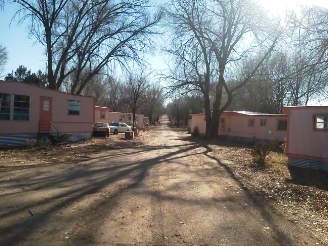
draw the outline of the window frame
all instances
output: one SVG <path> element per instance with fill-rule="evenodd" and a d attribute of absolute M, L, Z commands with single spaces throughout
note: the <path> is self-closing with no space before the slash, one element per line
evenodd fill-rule
<path fill-rule="evenodd" d="M 277 131 L 287 131 L 288 124 L 287 119 L 277 119 L 276 128 Z M 280 122 L 283 121 L 285 122 L 285 128 L 283 129 L 279 129 L 279 122 Z"/>
<path fill-rule="evenodd" d="M 101 110 L 100 113 L 100 119 L 105 119 L 105 110 Z"/>
<path fill-rule="evenodd" d="M 248 120 L 248 127 L 255 127 L 255 119 L 253 118 L 249 119 Z M 252 125 L 251 123 L 252 121 Z"/>
<path fill-rule="evenodd" d="M 48 112 L 50 111 L 50 100 L 43 100 L 42 106 L 42 110 Z"/>
<path fill-rule="evenodd" d="M 313 117 L 313 129 L 316 131 L 328 131 L 328 114 L 315 114 Z M 317 117 L 324 117 L 323 122 L 317 122 Z M 318 129 L 317 124 L 320 123 L 324 125 L 324 127 L 323 128 L 319 128 Z"/>
<path fill-rule="evenodd" d="M 260 127 L 267 127 L 267 119 L 260 119 Z M 264 121 L 265 124 L 264 125 L 262 124 Z"/>
<path fill-rule="evenodd" d="M 8 121 L 9 120 L 10 122 L 11 118 L 11 113 L 12 109 L 11 111 L 12 99 L 12 95 L 8 93 L 0 93 L 0 95 L 7 95 L 9 99 L 5 100 L 6 99 L 2 100 L 2 97 L 0 97 L 0 120 Z M 7 108 L 9 109 L 9 113 L 2 113 L 2 108 L 6 109 Z M 5 102 L 9 102 L 9 106 L 3 106 L 2 103 L 3 101 Z M 9 116 L 8 120 L 7 118 L 2 118 L 1 116 L 4 115 L 9 115 Z"/>
<path fill-rule="evenodd" d="M 81 107 L 81 102 L 78 100 L 67 100 L 67 114 L 71 116 L 78 116 L 80 115 Z M 70 104 L 70 102 L 78 102 L 78 106 L 78 110 L 79 111 L 70 109 L 70 107 L 71 106 L 71 107 L 74 106 L 76 107 L 77 105 L 71 105 Z M 78 113 L 71 113 L 73 112 L 77 112 Z"/>
<path fill-rule="evenodd" d="M 220 121 L 219 126 L 221 129 L 225 129 L 225 124 L 226 122 L 225 117 L 220 117 Z"/>
<path fill-rule="evenodd" d="M 13 104 L 12 106 L 13 110 L 12 119 L 15 121 L 29 121 L 30 117 L 30 109 L 31 97 L 27 95 L 25 95 L 13 94 L 12 99 Z M 27 97 L 28 100 L 16 100 L 15 96 L 16 97 L 20 97 L 18 96 Z M 15 112 L 15 108 L 16 109 L 23 111 L 19 113 Z M 28 108 L 24 107 L 25 105 L 23 104 L 28 104 Z M 21 113 L 25 111 L 29 112 L 27 114 L 23 113 L 23 114 Z M 17 103 L 18 104 L 22 104 L 19 106 L 14 105 Z M 20 117 L 24 116 L 27 118 L 22 118 Z"/>

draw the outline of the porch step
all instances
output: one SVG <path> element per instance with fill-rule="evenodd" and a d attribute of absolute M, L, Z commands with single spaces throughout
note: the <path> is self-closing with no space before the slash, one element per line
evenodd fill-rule
<path fill-rule="evenodd" d="M 53 122 L 44 121 L 40 121 L 39 126 L 39 134 L 38 139 L 40 139 L 46 137 L 48 138 L 53 145 L 63 144 L 67 144 L 68 143 L 68 139 L 72 136 L 72 134 L 64 133 L 65 134 L 59 133 L 59 132 L 57 128 L 51 123 Z"/>

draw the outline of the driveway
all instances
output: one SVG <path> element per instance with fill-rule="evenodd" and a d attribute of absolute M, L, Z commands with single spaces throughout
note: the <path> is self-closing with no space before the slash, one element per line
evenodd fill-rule
<path fill-rule="evenodd" d="M 210 150 L 196 143 L 185 140 L 186 133 L 178 131 L 162 126 L 149 133 L 146 145 L 129 148 L 103 150 L 99 153 L 91 154 L 85 159 L 77 161 L 51 163 L 39 165 L 8 165 L 0 168 L 0 245 L 214 245 L 315 245 L 316 241 L 309 236 L 308 232 L 293 222 L 286 220 L 264 202 L 251 196 L 227 170 L 220 162 L 206 154 Z"/>

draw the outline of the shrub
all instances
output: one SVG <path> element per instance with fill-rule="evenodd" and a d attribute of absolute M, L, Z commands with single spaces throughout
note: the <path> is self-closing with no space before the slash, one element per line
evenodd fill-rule
<path fill-rule="evenodd" d="M 195 136 L 199 136 L 199 127 L 197 126 L 196 125 L 193 129 L 192 135 Z"/>
<path fill-rule="evenodd" d="M 37 140 L 35 139 L 27 139 L 26 138 L 25 143 L 28 148 L 32 148 L 36 146 L 37 144 Z"/>
<path fill-rule="evenodd" d="M 275 141 L 271 141 L 260 143 L 255 143 L 251 152 L 252 158 L 253 156 L 253 161 L 262 167 L 265 167 L 266 165 L 266 160 L 267 156 L 273 151 L 276 151 L 279 146 L 279 143 L 276 139 Z"/>
<path fill-rule="evenodd" d="M 52 143 L 51 142 L 48 138 L 46 139 L 40 139 L 37 141 L 37 145 L 40 147 L 46 148 L 50 147 Z"/>
<path fill-rule="evenodd" d="M 286 138 L 285 138 L 283 143 L 281 143 L 280 147 L 282 151 L 282 153 L 286 154 Z"/>
<path fill-rule="evenodd" d="M 27 148 L 32 148 L 36 147 L 49 148 L 47 147 L 51 146 L 51 141 L 47 138 L 42 138 L 40 139 L 26 139 L 25 142 Z"/>
<path fill-rule="evenodd" d="M 137 136 L 138 136 L 140 129 L 139 131 L 138 127 L 135 126 L 133 129 L 134 135 Z"/>

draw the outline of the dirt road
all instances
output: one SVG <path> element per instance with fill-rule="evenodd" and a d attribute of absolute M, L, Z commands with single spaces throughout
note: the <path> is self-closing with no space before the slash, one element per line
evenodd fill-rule
<path fill-rule="evenodd" d="M 316 241 L 310 237 L 308 233 L 294 223 L 286 220 L 262 202 L 252 197 L 224 167 L 219 161 L 207 155 L 210 150 L 197 144 L 181 139 L 187 134 L 177 131 L 173 131 L 166 127 L 161 127 L 151 133 L 152 137 L 147 145 L 128 149 L 105 150 L 100 153 L 91 155 L 83 160 L 75 162 L 45 164 L 41 165 L 7 166 L 1 168 L 0 179 L 0 245 L 154 245 L 302 245 L 306 244 L 315 245 Z"/>

